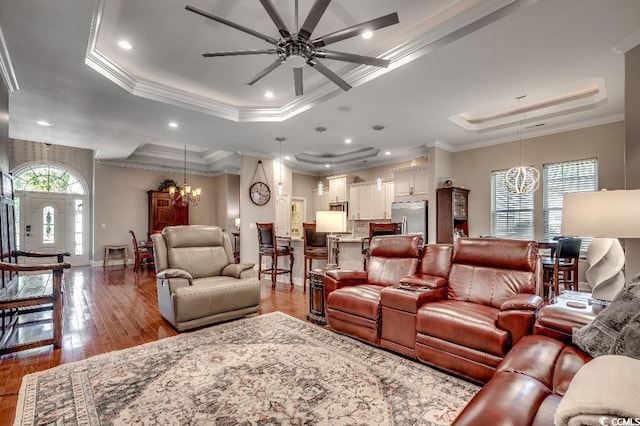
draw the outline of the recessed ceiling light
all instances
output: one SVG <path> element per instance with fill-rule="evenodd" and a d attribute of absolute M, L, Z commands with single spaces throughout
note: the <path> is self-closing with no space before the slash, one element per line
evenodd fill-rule
<path fill-rule="evenodd" d="M 270 91 L 266 91 L 264 95 L 266 97 L 264 98 L 272 99 L 274 97 L 274 93 Z"/>
<path fill-rule="evenodd" d="M 325 164 L 325 168 L 329 168 L 331 166 L 329 164 Z"/>
<path fill-rule="evenodd" d="M 118 42 L 118 46 L 123 49 L 127 50 L 131 50 L 132 49 L 132 45 L 128 41 L 123 39 Z"/>
<path fill-rule="evenodd" d="M 352 140 L 350 138 L 346 138 L 348 139 L 345 139 L 345 143 L 348 144 L 352 143 Z"/>
<path fill-rule="evenodd" d="M 51 126 L 51 123 L 47 121 L 43 120 L 40 120 L 36 121 L 37 124 L 43 126 Z"/>
<path fill-rule="evenodd" d="M 172 121 L 168 123 L 168 126 L 172 128 L 177 128 L 179 127 L 177 122 Z"/>
<path fill-rule="evenodd" d="M 361 34 L 362 38 L 366 39 L 370 39 L 371 38 L 373 34 L 372 31 L 366 30 L 368 31 L 365 31 Z"/>
<path fill-rule="evenodd" d="M 290 160 L 290 156 L 285 156 L 284 159 L 286 160 Z"/>
<path fill-rule="evenodd" d="M 388 156 L 389 155 L 392 153 L 389 151 L 385 151 L 385 153 L 384 154 Z"/>

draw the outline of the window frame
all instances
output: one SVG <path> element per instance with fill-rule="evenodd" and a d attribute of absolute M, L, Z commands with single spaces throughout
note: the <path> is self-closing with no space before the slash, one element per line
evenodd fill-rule
<path fill-rule="evenodd" d="M 535 192 L 527 194 L 512 194 L 506 191 L 502 182 L 508 169 L 491 170 L 491 235 L 497 238 L 507 238 L 525 240 L 535 240 Z M 526 221 L 531 222 L 525 227 L 517 228 L 516 223 L 523 223 Z M 497 205 L 501 202 L 506 202 L 506 208 Z M 499 216 L 503 217 L 502 221 Z"/>

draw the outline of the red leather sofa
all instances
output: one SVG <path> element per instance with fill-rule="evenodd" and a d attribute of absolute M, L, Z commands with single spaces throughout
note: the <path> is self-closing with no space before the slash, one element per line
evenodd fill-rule
<path fill-rule="evenodd" d="M 541 270 L 535 242 L 514 240 L 462 238 L 458 240 L 454 253 L 445 297 L 425 304 L 418 310 L 416 320 L 416 341 L 415 350 L 418 358 L 422 361 L 483 383 L 491 378 L 497 366 L 515 343 L 532 332 L 537 311 L 543 304 L 542 298 L 536 295 Z"/>
<path fill-rule="evenodd" d="M 392 350 L 483 383 L 491 378 L 497 366 L 512 346 L 526 335 L 531 333 L 538 308 L 542 305 L 542 299 L 535 295 L 541 275 L 536 242 L 508 240 L 460 238 L 452 254 L 451 246 L 427 245 L 422 249 L 422 238 L 415 236 L 398 236 L 376 237 L 371 242 L 369 271 L 328 271 L 325 280 L 326 319 L 334 330 Z"/>
<path fill-rule="evenodd" d="M 369 249 L 370 256 L 367 271 L 329 270 L 325 278 L 326 319 L 328 323 L 334 330 L 360 339 L 379 346 L 380 338 L 380 294 L 385 287 L 398 285 L 401 278 L 415 273 L 418 267 L 423 241 L 422 236 L 408 235 L 397 236 L 377 236 L 372 239 Z"/>
<path fill-rule="evenodd" d="M 492 424 L 522 426 L 528 425 L 545 426 L 554 424 L 554 414 L 576 372 L 586 363 L 590 361 L 591 357 L 570 343 L 572 327 L 581 327 L 593 320 L 593 315 L 586 314 L 550 305 L 540 309 L 533 335 L 523 337 L 511 350 L 498 367 L 494 376 L 474 397 L 458 416 L 453 424 L 458 426 Z"/>

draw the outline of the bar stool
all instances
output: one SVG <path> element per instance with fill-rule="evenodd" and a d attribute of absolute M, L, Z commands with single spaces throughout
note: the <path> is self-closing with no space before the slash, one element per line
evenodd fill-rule
<path fill-rule="evenodd" d="M 290 244 L 290 238 L 286 237 L 278 237 L 274 235 L 274 223 L 256 223 L 258 233 L 259 247 L 258 278 L 260 281 L 262 273 L 271 274 L 272 288 L 275 288 L 277 274 L 290 274 L 290 283 L 293 287 L 292 273 L 294 261 L 294 256 L 293 249 Z M 291 259 L 289 269 L 278 268 L 278 258 L 282 256 L 287 256 Z M 272 263 L 271 268 L 262 270 L 262 256 L 271 257 Z"/>
<path fill-rule="evenodd" d="M 369 238 L 363 238 L 361 245 L 362 246 L 363 264 L 363 268 L 366 272 L 367 268 L 367 263 L 369 256 L 369 244 L 371 240 L 374 236 L 389 235 L 396 235 L 400 233 L 400 224 L 396 223 L 388 222 L 383 223 L 369 223 Z"/>
<path fill-rule="evenodd" d="M 554 258 L 547 260 L 543 260 L 543 281 L 544 291 L 548 291 L 548 288 L 553 287 L 554 295 L 559 295 L 559 286 L 561 282 L 566 290 L 578 290 L 578 268 L 582 239 L 566 237 L 558 240 L 558 246 Z"/>

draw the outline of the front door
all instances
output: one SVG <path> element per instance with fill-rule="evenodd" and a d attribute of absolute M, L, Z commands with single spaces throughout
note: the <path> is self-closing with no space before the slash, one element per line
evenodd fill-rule
<path fill-rule="evenodd" d="M 82 215 L 83 200 L 71 194 L 59 194 L 27 192 L 20 196 L 20 228 L 21 240 L 20 249 L 25 251 L 45 253 L 59 253 L 67 251 L 72 255 L 63 261 L 76 265 L 88 264 L 88 256 L 85 249 L 84 241 L 86 237 Z M 33 264 L 48 262 L 56 262 L 55 258 L 48 259 L 23 257 L 19 260 Z"/>

